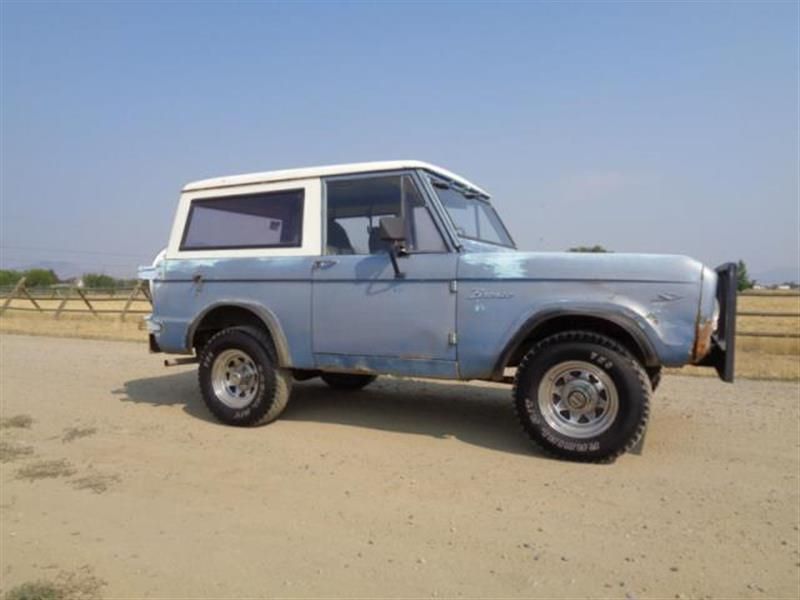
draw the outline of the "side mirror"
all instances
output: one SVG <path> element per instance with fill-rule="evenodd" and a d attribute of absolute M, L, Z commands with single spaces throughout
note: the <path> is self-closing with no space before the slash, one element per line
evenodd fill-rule
<path fill-rule="evenodd" d="M 382 217 L 379 222 L 379 232 L 381 240 L 389 242 L 388 250 L 396 278 L 401 279 L 406 275 L 400 271 L 397 262 L 397 256 L 407 256 L 407 252 L 403 244 L 405 241 L 405 223 L 402 217 Z"/>
<path fill-rule="evenodd" d="M 402 217 L 382 217 L 379 222 L 379 228 L 380 238 L 385 241 L 396 242 L 401 242 L 405 241 L 405 224 Z"/>

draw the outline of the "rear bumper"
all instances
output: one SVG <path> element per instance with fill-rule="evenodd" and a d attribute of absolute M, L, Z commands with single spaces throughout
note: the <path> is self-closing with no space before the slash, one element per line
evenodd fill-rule
<path fill-rule="evenodd" d="M 718 325 L 711 338 L 711 349 L 698 365 L 714 367 L 722 381 L 734 382 L 735 334 L 736 322 L 737 284 L 737 267 L 735 263 L 726 263 L 716 268 L 718 279 L 716 296 L 720 309 Z"/>
<path fill-rule="evenodd" d="M 149 336 L 149 349 L 150 353 L 158 353 L 162 352 L 161 348 L 159 347 L 158 343 L 154 334 L 150 333 Z"/>
<path fill-rule="evenodd" d="M 157 353 L 162 352 L 157 340 L 157 336 L 163 329 L 163 324 L 159 321 L 153 318 L 152 313 L 144 317 L 144 321 L 148 331 L 149 345 L 149 349 L 151 353 Z"/>

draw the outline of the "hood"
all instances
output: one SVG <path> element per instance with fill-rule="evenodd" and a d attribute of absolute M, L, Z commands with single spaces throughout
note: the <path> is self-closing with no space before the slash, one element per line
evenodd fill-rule
<path fill-rule="evenodd" d="M 703 265 L 690 257 L 675 255 L 607 253 L 531 252 L 467 252 L 460 257 L 459 279 L 494 279 L 567 280 L 638 282 L 693 283 L 700 281 Z"/>

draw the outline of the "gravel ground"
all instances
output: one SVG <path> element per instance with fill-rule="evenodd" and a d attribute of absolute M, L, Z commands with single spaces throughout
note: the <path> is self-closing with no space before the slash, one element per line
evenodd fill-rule
<path fill-rule="evenodd" d="M 316 381 L 298 384 L 284 418 L 263 429 L 235 429 L 214 423 L 200 400 L 193 367 L 166 368 L 142 344 L 0 335 L 0 451 L 0 585 L 3 591 L 27 581 L 83 574 L 107 597 L 388 597 L 661 597 L 796 598 L 800 592 L 800 413 L 800 384 L 743 380 L 732 386 L 707 378 L 667 376 L 657 395 L 642 455 L 626 455 L 611 465 L 580 465 L 546 459 L 532 450 L 513 419 L 507 386 L 382 379 L 363 392 L 335 393 Z"/>

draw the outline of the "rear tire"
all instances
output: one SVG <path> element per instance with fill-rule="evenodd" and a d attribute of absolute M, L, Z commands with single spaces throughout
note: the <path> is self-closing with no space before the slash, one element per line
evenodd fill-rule
<path fill-rule="evenodd" d="M 291 392 L 292 380 L 290 372 L 278 367 L 272 342 L 261 330 L 251 327 L 233 327 L 222 330 L 210 338 L 201 351 L 198 376 L 203 399 L 208 408 L 221 422 L 236 426 L 263 425 L 276 419 L 285 409 Z"/>
<path fill-rule="evenodd" d="M 650 400 L 652 393 L 650 381 L 642 366 L 626 349 L 610 338 L 587 331 L 571 331 L 554 335 L 539 342 L 527 353 L 519 365 L 513 391 L 515 408 L 522 427 L 534 443 L 548 453 L 558 457 L 587 462 L 610 461 L 635 446 L 643 435 L 648 421 Z"/>
<path fill-rule="evenodd" d="M 365 387 L 375 381 L 377 377 L 373 375 L 350 374 L 342 373 L 324 373 L 320 376 L 326 384 L 332 388 L 342 390 L 357 390 Z"/>

